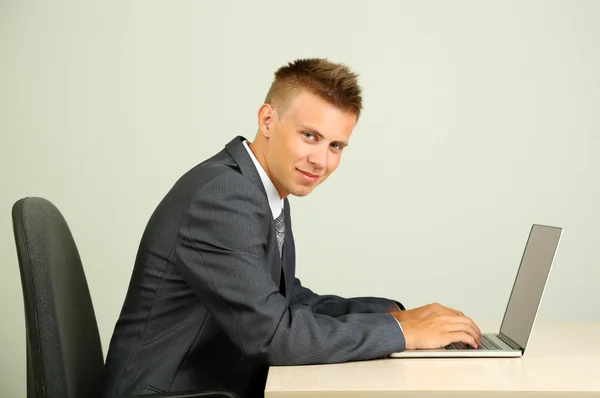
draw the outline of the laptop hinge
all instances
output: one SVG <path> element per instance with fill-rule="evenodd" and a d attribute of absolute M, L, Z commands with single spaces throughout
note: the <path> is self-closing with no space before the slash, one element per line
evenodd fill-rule
<path fill-rule="evenodd" d="M 520 345 L 516 343 L 511 339 L 505 335 L 499 332 L 498 337 L 501 340 L 513 349 L 518 350 L 516 349 L 523 350 L 523 349 Z"/>

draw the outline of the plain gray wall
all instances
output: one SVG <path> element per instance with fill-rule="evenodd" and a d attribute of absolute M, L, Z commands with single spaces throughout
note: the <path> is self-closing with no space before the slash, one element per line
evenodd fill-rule
<path fill-rule="evenodd" d="M 153 209 L 182 172 L 218 151 L 235 135 L 255 136 L 257 112 L 276 68 L 296 58 L 319 56 L 346 63 L 361 75 L 365 110 L 339 168 L 328 181 L 306 198 L 292 198 L 293 223 L 298 253 L 298 276 L 317 292 L 347 295 L 375 295 L 396 298 L 410 308 L 436 301 L 462 310 L 476 320 L 500 321 L 532 222 L 564 226 L 564 233 L 539 316 L 548 321 L 599 321 L 600 154 L 600 1 L 385 1 L 219 2 L 213 1 L 55 2 L 0 1 L 0 187 L 1 340 L 0 396 L 25 396 L 25 352 L 22 295 L 10 219 L 11 204 L 23 196 L 43 196 L 53 201 L 64 213 L 78 243 L 88 277 L 105 352 L 124 297 L 141 233 Z"/>

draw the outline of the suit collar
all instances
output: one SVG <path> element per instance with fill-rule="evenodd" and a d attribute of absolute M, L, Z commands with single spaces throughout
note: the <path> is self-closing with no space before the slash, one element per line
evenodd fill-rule
<path fill-rule="evenodd" d="M 237 136 L 226 145 L 226 149 L 234 160 L 238 165 L 242 174 L 243 175 L 256 185 L 262 189 L 263 193 L 267 196 L 265 188 L 256 169 L 252 160 L 243 145 L 243 141 L 247 139 L 242 136 Z"/>
<path fill-rule="evenodd" d="M 243 141 L 243 145 L 251 159 L 258 173 L 267 194 L 269 205 L 273 214 L 274 219 L 278 217 L 283 210 L 284 202 L 280 197 L 278 192 L 275 186 L 258 160 L 254 154 L 249 146 L 248 141 Z"/>

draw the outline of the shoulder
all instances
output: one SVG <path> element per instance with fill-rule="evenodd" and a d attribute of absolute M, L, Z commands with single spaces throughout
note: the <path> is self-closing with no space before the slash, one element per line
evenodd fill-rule
<path fill-rule="evenodd" d="M 241 200 L 250 200 L 260 202 L 264 202 L 268 207 L 268 200 L 262 188 L 257 186 L 249 179 L 240 173 L 235 171 L 223 169 L 225 170 L 213 170 L 197 188 L 192 195 L 193 200 L 205 197 L 219 198 L 223 200 L 227 199 L 232 201 Z"/>
<path fill-rule="evenodd" d="M 224 151 L 201 163 L 192 168 L 179 178 L 172 188 L 173 193 L 178 196 L 185 196 L 193 200 L 204 197 L 235 196 L 240 196 L 252 198 L 258 200 L 262 199 L 267 200 L 262 186 L 258 186 L 245 176 L 242 173 L 238 164 Z"/>
<path fill-rule="evenodd" d="M 263 189 L 254 184 L 251 180 L 236 171 L 219 168 L 219 170 L 213 170 L 203 183 L 197 186 L 194 192 L 190 196 L 190 205 L 188 209 L 188 214 L 197 216 L 198 212 L 205 213 L 205 217 L 227 219 L 232 224 L 246 224 L 253 221 L 266 225 L 272 217 L 268 199 Z"/>

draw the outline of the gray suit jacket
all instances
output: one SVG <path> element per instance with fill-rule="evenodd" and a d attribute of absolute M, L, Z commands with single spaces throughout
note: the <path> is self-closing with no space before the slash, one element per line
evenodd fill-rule
<path fill-rule="evenodd" d="M 219 153 L 183 175 L 161 202 L 151 217 L 142 237 L 127 295 L 111 341 L 107 358 L 105 381 L 102 396 L 111 398 L 131 394 L 211 388 L 228 388 L 245 397 L 262 396 L 268 365 L 293 365 L 342 362 L 382 357 L 405 348 L 404 339 L 395 318 L 382 312 L 394 302 L 380 298 L 361 298 L 345 299 L 335 296 L 319 296 L 303 286 L 295 276 L 295 251 L 291 225 L 289 201 L 285 202 L 286 238 L 281 261 L 272 216 L 266 193 L 254 164 L 243 146 L 243 137 L 236 137 Z"/>

